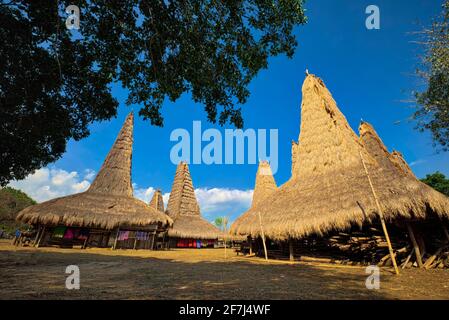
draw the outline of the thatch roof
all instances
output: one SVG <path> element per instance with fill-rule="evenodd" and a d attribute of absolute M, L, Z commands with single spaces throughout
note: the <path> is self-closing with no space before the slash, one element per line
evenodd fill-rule
<path fill-rule="evenodd" d="M 136 227 L 145 226 L 155 223 L 160 223 L 164 225 L 169 225 L 173 222 L 167 215 L 152 208 L 143 202 L 133 197 L 133 191 L 131 181 L 131 168 L 133 133 L 133 114 L 131 113 L 127 118 L 100 170 L 95 179 L 87 191 L 76 194 L 54 199 L 26 208 L 19 213 L 17 218 L 21 223 L 55 225 L 61 224 L 71 226 L 91 227 L 111 229 L 121 226 Z"/>
<path fill-rule="evenodd" d="M 413 177 L 415 177 L 415 176 L 409 165 L 408 165 L 403 156 L 399 151 L 393 150 L 390 155 L 390 159 L 404 174 L 409 175 Z"/>
<path fill-rule="evenodd" d="M 256 175 L 255 184 L 253 195 L 252 202 L 250 209 L 242 214 L 234 221 L 233 225 L 245 225 L 247 219 L 251 219 L 252 209 L 265 200 L 268 196 L 272 194 L 278 189 L 276 183 L 272 174 L 271 167 L 267 161 L 260 161 Z"/>
<path fill-rule="evenodd" d="M 169 236 L 182 238 L 205 239 L 212 239 L 223 238 L 224 234 L 217 228 L 201 217 L 200 210 L 194 191 L 194 188 L 187 163 L 181 162 L 177 167 L 177 168 L 168 203 L 166 212 L 174 221 L 173 227 L 169 231 Z"/>
<path fill-rule="evenodd" d="M 433 202 L 437 208 L 437 202 L 445 203 L 447 204 L 449 198 L 417 179 L 400 152 L 396 151 L 389 153 L 386 147 L 372 126 L 366 122 L 362 122 L 359 127 L 360 139 L 363 145 L 381 166 L 383 170 L 388 172 L 393 176 L 397 177 L 398 182 L 402 183 L 412 194 L 418 195 L 431 206 Z M 449 216 L 449 205 L 440 211 L 436 211 L 442 216 Z"/>
<path fill-rule="evenodd" d="M 375 202 L 361 160 L 361 155 L 365 161 L 381 204 L 385 218 L 389 221 L 396 218 L 425 217 L 427 207 L 440 215 L 447 215 L 449 211 L 449 199 L 414 179 L 407 177 L 396 170 L 392 170 L 382 157 L 382 153 L 387 151 L 364 139 L 374 137 L 362 134 L 361 140 L 353 131 L 321 79 L 313 75 L 307 75 L 302 88 L 301 124 L 298 151 L 299 164 L 297 174 L 259 205 L 251 210 L 244 224 L 235 222 L 231 229 L 232 233 L 258 235 L 260 231 L 258 216 L 259 212 L 266 236 L 275 239 L 298 238 L 312 234 L 320 235 L 333 230 L 344 230 L 353 225 L 368 223 L 378 216 Z"/>
<path fill-rule="evenodd" d="M 291 155 L 291 163 L 292 161 L 291 168 L 291 176 L 295 176 L 297 174 L 298 170 L 299 162 L 300 164 L 298 157 L 299 145 L 297 142 L 293 141 L 292 140 Z"/>
<path fill-rule="evenodd" d="M 255 206 L 261 203 L 267 196 L 271 194 L 277 190 L 277 186 L 272 173 L 270 165 L 267 161 L 260 161 L 256 175 L 256 180 L 253 195 L 252 201 L 252 205 Z"/>
<path fill-rule="evenodd" d="M 164 206 L 163 199 L 162 195 L 161 190 L 157 189 L 154 193 L 152 198 L 149 204 L 150 206 L 151 207 L 161 212 L 163 212 L 165 211 Z"/>

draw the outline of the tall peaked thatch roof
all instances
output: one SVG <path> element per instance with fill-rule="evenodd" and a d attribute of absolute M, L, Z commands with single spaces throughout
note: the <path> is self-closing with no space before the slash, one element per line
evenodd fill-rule
<path fill-rule="evenodd" d="M 151 207 L 158 210 L 158 211 L 163 212 L 165 211 L 164 206 L 162 194 L 160 189 L 157 189 L 154 193 L 152 198 L 149 204 L 150 206 Z"/>
<path fill-rule="evenodd" d="M 408 190 L 413 190 L 412 194 L 419 195 L 422 199 L 426 199 L 430 203 L 448 200 L 446 196 L 435 190 L 426 184 L 418 180 L 402 156 L 402 154 L 397 151 L 389 153 L 383 142 L 374 129 L 373 126 L 366 122 L 362 122 L 359 127 L 360 139 L 363 145 L 381 166 L 383 170 L 388 172 L 404 185 Z M 449 213 L 449 206 L 443 214 L 448 215 Z"/>
<path fill-rule="evenodd" d="M 169 236 L 183 238 L 206 239 L 214 239 L 221 238 L 225 235 L 220 230 L 201 217 L 200 210 L 195 194 L 193 185 L 188 166 L 186 162 L 180 162 L 177 168 L 168 203 L 166 212 L 174 221 L 173 227 L 169 231 Z"/>
<path fill-rule="evenodd" d="M 376 206 L 361 159 L 363 157 L 371 176 L 386 219 L 418 217 L 425 217 L 427 207 L 442 215 L 447 215 L 449 211 L 449 199 L 436 192 L 432 192 L 415 181 L 404 176 L 397 170 L 389 170 L 382 158 L 375 156 L 383 152 L 381 147 L 373 153 L 369 143 L 363 143 L 351 128 L 321 79 L 313 75 L 307 75 L 302 87 L 301 124 L 298 151 L 299 167 L 295 175 L 262 203 L 251 210 L 245 223 L 234 223 L 231 231 L 237 234 L 245 234 L 260 235 L 258 212 L 260 215 L 265 234 L 274 239 L 297 238 L 312 234 L 321 234 L 334 230 L 343 230 L 355 224 L 360 225 L 369 222 L 378 216 Z"/>
<path fill-rule="evenodd" d="M 17 219 L 25 223 L 55 225 L 61 224 L 66 225 L 111 229 L 121 226 L 135 227 L 140 226 L 145 226 L 155 223 L 160 223 L 167 226 L 173 222 L 167 215 L 154 209 L 132 196 L 133 192 L 131 181 L 131 169 L 133 134 L 133 114 L 130 112 L 125 122 L 94 181 L 87 191 L 76 194 L 50 200 L 27 208 L 20 212 Z"/>
<path fill-rule="evenodd" d="M 252 205 L 256 206 L 261 202 L 269 195 L 273 193 L 273 192 L 277 190 L 277 186 L 272 173 L 270 165 L 267 161 L 260 161 L 259 164 L 256 176 L 255 186 L 252 201 Z"/>
<path fill-rule="evenodd" d="M 398 170 L 401 174 L 409 176 L 416 178 L 414 174 L 409 166 L 404 159 L 402 155 L 399 151 L 394 151 L 390 153 L 377 133 L 372 125 L 366 122 L 362 121 L 359 127 L 360 138 L 362 143 L 364 146 L 376 160 L 380 164 L 385 168 L 394 170 Z"/>
<path fill-rule="evenodd" d="M 403 156 L 399 151 L 393 150 L 390 155 L 390 159 L 405 175 L 409 175 L 413 177 L 415 177 L 414 173 L 413 172 L 408 164 L 405 160 Z"/>
<path fill-rule="evenodd" d="M 91 185 L 89 189 L 92 192 L 123 196 L 133 196 L 133 189 L 131 183 L 131 167 L 132 155 L 133 133 L 133 113 L 130 113 L 126 119 L 119 133 L 113 146 L 110 150 L 100 170 Z"/>
<path fill-rule="evenodd" d="M 247 211 L 240 215 L 235 221 L 233 225 L 245 224 L 247 219 L 251 219 L 251 209 L 255 207 L 264 201 L 267 197 L 275 192 L 278 188 L 272 174 L 271 167 L 267 161 L 260 161 L 256 175 L 255 184 L 252 201 L 251 208 Z"/>
<path fill-rule="evenodd" d="M 291 155 L 291 163 L 292 161 L 291 168 L 291 176 L 295 176 L 297 174 L 298 170 L 299 163 L 298 152 L 299 146 L 297 142 L 293 141 L 292 140 Z"/>

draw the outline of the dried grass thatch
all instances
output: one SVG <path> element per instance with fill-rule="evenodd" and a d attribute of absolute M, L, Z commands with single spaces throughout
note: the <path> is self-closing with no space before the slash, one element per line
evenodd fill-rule
<path fill-rule="evenodd" d="M 292 140 L 291 156 L 291 160 L 292 164 L 291 165 L 291 176 L 295 176 L 299 169 L 298 168 L 299 164 L 298 153 L 299 145 L 297 142 L 293 141 Z"/>
<path fill-rule="evenodd" d="M 276 183 L 272 174 L 271 167 L 267 161 L 260 161 L 256 175 L 255 184 L 251 206 L 249 210 L 245 212 L 241 215 L 234 221 L 233 226 L 238 225 L 242 225 L 246 224 L 246 220 L 251 218 L 252 213 L 251 209 L 252 209 L 264 201 L 268 196 L 272 194 L 278 189 Z"/>
<path fill-rule="evenodd" d="M 165 211 L 164 206 L 163 199 L 162 195 L 161 190 L 157 189 L 154 193 L 152 198 L 149 204 L 150 206 L 151 207 L 161 212 L 163 212 Z"/>
<path fill-rule="evenodd" d="M 256 176 L 255 188 L 254 189 L 252 201 L 252 206 L 256 206 L 262 202 L 265 198 L 277 190 L 277 186 L 272 173 L 270 165 L 267 161 L 260 161 L 259 163 L 258 170 Z"/>
<path fill-rule="evenodd" d="M 390 155 L 390 159 L 399 169 L 402 172 L 406 175 L 413 176 L 411 177 L 416 177 L 412 171 L 410 167 L 407 163 L 403 157 L 402 153 L 401 153 L 398 151 L 394 150 Z"/>
<path fill-rule="evenodd" d="M 181 162 L 177 167 L 175 176 L 167 207 L 167 213 L 174 221 L 173 227 L 169 231 L 169 236 L 177 238 L 204 239 L 216 239 L 225 237 L 224 233 L 207 221 L 201 217 L 200 210 L 194 191 L 194 188 L 187 163 Z"/>
<path fill-rule="evenodd" d="M 32 224 L 77 226 L 84 227 L 92 227 L 106 229 L 111 229 L 122 226 L 135 227 L 146 226 L 156 223 L 169 226 L 173 222 L 167 215 L 152 208 L 143 202 L 133 197 L 133 191 L 131 183 L 131 166 L 133 135 L 133 114 L 131 113 L 127 118 L 117 138 L 94 181 L 88 190 L 84 192 L 50 200 L 24 209 L 18 214 L 17 219 L 22 222 Z"/>
<path fill-rule="evenodd" d="M 370 173 L 386 219 L 391 220 L 398 218 L 424 218 L 428 208 L 442 216 L 449 213 L 449 199 L 423 184 L 392 169 L 381 154 L 388 152 L 365 137 L 363 131 L 361 140 L 352 130 L 321 79 L 313 75 L 307 75 L 302 88 L 301 124 L 298 151 L 299 164 L 297 173 L 274 193 L 266 198 L 264 202 L 250 210 L 244 223 L 234 223 L 230 231 L 236 234 L 249 234 L 256 236 L 261 234 L 258 217 L 259 212 L 266 237 L 274 239 L 300 238 L 312 234 L 322 235 L 333 230 L 345 230 L 354 225 L 369 223 L 378 216 L 376 205 L 361 160 L 362 156 Z"/>

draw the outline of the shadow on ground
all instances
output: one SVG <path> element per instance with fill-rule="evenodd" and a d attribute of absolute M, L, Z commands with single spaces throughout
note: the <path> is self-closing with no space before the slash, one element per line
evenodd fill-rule
<path fill-rule="evenodd" d="M 368 290 L 365 286 L 366 274 L 364 268 L 337 268 L 298 264 L 269 264 L 262 262 L 246 261 L 231 259 L 227 261 L 184 261 L 151 257 L 137 257 L 121 255 L 108 255 L 85 252 L 72 253 L 48 252 L 37 250 L 21 250 L 17 251 L 0 251 L 0 299 L 240 299 L 372 299 L 449 298 L 449 289 L 442 284 L 448 283 L 449 273 L 445 270 L 435 270 L 427 273 L 405 272 L 400 277 L 394 277 L 388 270 L 381 274 L 381 290 Z M 66 290 L 65 285 L 66 276 L 65 268 L 71 264 L 80 266 L 81 290 Z M 197 254 L 192 250 L 191 254 Z"/>

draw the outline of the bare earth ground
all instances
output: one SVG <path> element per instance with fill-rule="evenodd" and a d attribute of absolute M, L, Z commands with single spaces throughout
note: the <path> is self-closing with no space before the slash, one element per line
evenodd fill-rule
<path fill-rule="evenodd" d="M 166 251 L 146 251 L 97 249 L 19 248 L 10 245 L 10 241 L 0 240 L 0 299 L 449 299 L 449 270 L 430 270 L 426 271 L 415 269 L 403 270 L 400 276 L 396 276 L 388 269 L 381 269 L 381 290 L 368 290 L 365 286 L 366 275 L 364 268 L 331 265 L 298 263 L 292 264 L 281 261 L 265 261 L 259 258 L 237 257 L 234 252 L 228 250 L 228 259 L 224 259 L 224 249 L 181 249 Z M 66 276 L 65 267 L 72 264 L 80 267 L 81 290 L 66 290 L 65 285 Z"/>

